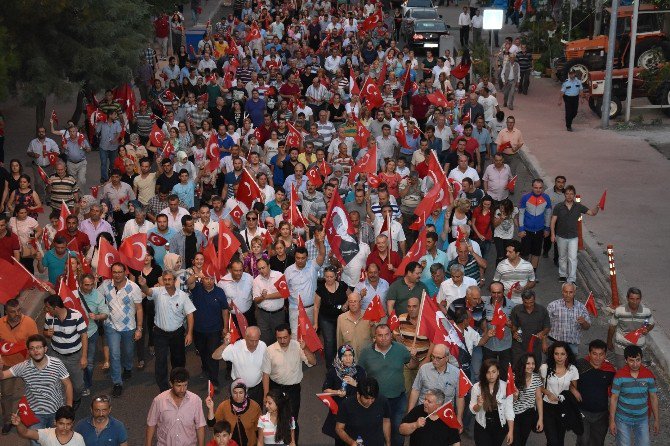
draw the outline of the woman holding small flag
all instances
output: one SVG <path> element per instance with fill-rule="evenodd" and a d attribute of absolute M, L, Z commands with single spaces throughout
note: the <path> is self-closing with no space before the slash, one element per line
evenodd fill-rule
<path fill-rule="evenodd" d="M 256 446 L 257 442 L 257 427 L 258 421 L 261 415 L 261 409 L 258 403 L 249 397 L 247 386 L 242 379 L 235 379 L 230 386 L 230 398 L 221 402 L 215 411 L 212 397 L 208 396 L 204 401 L 208 409 L 207 418 L 207 424 L 212 427 L 216 422 L 225 421 L 231 424 L 231 438 L 240 446 Z"/>
<path fill-rule="evenodd" d="M 501 373 L 498 361 L 494 359 L 486 359 L 482 364 L 479 375 L 482 380 L 474 385 L 471 392 L 470 409 L 475 416 L 474 440 L 477 446 L 500 446 L 504 440 L 507 445 L 511 445 L 513 441 L 514 423 L 515 416 L 513 408 L 513 400 L 512 395 L 507 395 L 507 383 L 500 378 Z"/>

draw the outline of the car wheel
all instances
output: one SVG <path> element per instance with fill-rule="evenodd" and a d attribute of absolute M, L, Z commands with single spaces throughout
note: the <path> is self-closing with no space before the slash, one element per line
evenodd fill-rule
<path fill-rule="evenodd" d="M 578 58 L 567 62 L 564 69 L 564 78 L 567 78 L 570 71 L 572 69 L 576 70 L 576 78 L 580 80 L 584 85 L 588 79 L 589 69 L 587 64 L 584 59 Z"/>
<path fill-rule="evenodd" d="M 590 96 L 588 101 L 589 107 L 593 112 L 600 116 L 601 105 L 602 103 L 602 99 L 601 97 L 595 98 L 597 97 Z"/>
<path fill-rule="evenodd" d="M 610 101 L 610 119 L 613 119 L 617 117 L 621 114 L 622 106 L 621 101 L 618 97 L 613 96 Z M 589 98 L 589 106 L 594 113 L 599 117 L 603 116 L 602 115 L 602 98 Z"/>
<path fill-rule="evenodd" d="M 665 57 L 662 50 L 659 46 L 654 46 L 654 44 L 643 45 L 637 52 L 636 62 L 636 66 L 641 68 L 648 69 L 653 69 L 657 67 L 661 63 L 665 62 Z"/>

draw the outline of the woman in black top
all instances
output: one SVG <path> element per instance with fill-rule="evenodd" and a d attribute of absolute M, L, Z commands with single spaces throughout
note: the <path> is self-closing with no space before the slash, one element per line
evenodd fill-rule
<path fill-rule="evenodd" d="M 343 308 L 350 293 L 348 286 L 337 278 L 337 269 L 332 266 L 327 266 L 324 271 L 324 279 L 317 282 L 314 304 L 314 328 L 317 329 L 320 327 L 324 342 L 324 348 L 325 362 L 328 367 L 332 367 L 333 361 L 335 357 L 336 347 L 336 328 L 338 316 L 344 311 Z"/>
<path fill-rule="evenodd" d="M 346 110 L 345 106 L 341 101 L 341 97 L 339 93 L 333 94 L 333 101 L 328 107 L 329 116 L 329 120 L 337 127 L 338 127 L 346 122 Z"/>
<path fill-rule="evenodd" d="M 145 333 L 148 334 L 148 343 L 150 354 L 154 355 L 154 346 L 153 333 L 155 310 L 154 301 L 144 298 L 142 301 L 143 312 L 146 319 L 144 323 L 145 330 L 142 333 L 142 338 L 136 342 L 138 365 L 138 369 L 143 369 L 145 364 L 145 354 L 144 343 Z M 151 288 L 158 285 L 163 272 L 161 267 L 157 264 L 154 258 L 154 250 L 152 246 L 146 246 L 147 253 L 144 262 L 144 267 L 135 278 L 136 283 L 140 274 L 146 279 L 147 287 Z"/>
<path fill-rule="evenodd" d="M 366 377 L 365 371 L 361 366 L 356 364 L 355 353 L 354 348 L 348 344 L 343 344 L 337 351 L 337 355 L 332 365 L 327 371 L 324 383 L 321 390 L 325 393 L 330 393 L 333 399 L 338 405 L 343 401 L 345 397 L 355 397 L 358 383 Z M 325 420 L 322 428 L 322 432 L 330 437 L 337 438 L 335 434 L 335 428 L 336 416 L 328 410 L 328 414 Z"/>
<path fill-rule="evenodd" d="M 270 270 L 281 272 L 283 274 L 288 266 L 292 265 L 294 262 L 294 257 L 287 254 L 286 245 L 282 240 L 277 240 L 273 245 L 275 254 L 269 259 Z"/>

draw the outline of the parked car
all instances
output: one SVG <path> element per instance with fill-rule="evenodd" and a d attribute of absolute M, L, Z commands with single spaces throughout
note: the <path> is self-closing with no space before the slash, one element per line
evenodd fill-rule
<path fill-rule="evenodd" d="M 411 25 L 407 42 L 408 46 L 415 51 L 420 50 L 433 49 L 437 50 L 439 47 L 440 36 L 443 35 L 449 34 L 450 27 L 443 22 L 442 19 L 430 19 L 426 20 L 415 20 Z"/>
<path fill-rule="evenodd" d="M 412 8 L 407 10 L 403 16 L 403 19 L 401 25 L 401 36 L 407 41 L 409 36 L 412 25 L 415 20 L 436 19 L 440 19 L 443 17 L 438 14 L 437 10 L 433 8 Z"/>

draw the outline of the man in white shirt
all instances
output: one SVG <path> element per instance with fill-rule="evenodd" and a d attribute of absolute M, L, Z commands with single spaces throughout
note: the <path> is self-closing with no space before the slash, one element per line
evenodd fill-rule
<path fill-rule="evenodd" d="M 459 15 L 458 24 L 460 28 L 460 43 L 461 47 L 467 47 L 469 39 L 469 33 L 471 22 L 469 11 L 467 6 L 463 6 L 463 12 Z"/>
<path fill-rule="evenodd" d="M 483 22 L 483 18 L 480 9 L 476 9 L 475 15 L 471 19 L 471 24 L 473 32 L 473 38 L 474 44 L 480 43 L 482 34 Z"/>
<path fill-rule="evenodd" d="M 468 287 L 473 286 L 477 286 L 477 281 L 469 277 L 465 276 L 463 266 L 459 264 L 455 264 L 450 267 L 449 273 L 450 271 L 451 278 L 441 283 L 437 296 L 437 301 L 445 315 L 449 306 L 454 300 L 465 297 L 466 292 Z"/>
<path fill-rule="evenodd" d="M 155 226 L 152 222 L 146 220 L 146 213 L 145 208 L 141 206 L 139 202 L 132 203 L 130 204 L 134 204 L 134 218 L 130 220 L 125 224 L 122 236 L 122 239 L 126 239 L 126 238 L 139 233 L 146 233 Z"/>
<path fill-rule="evenodd" d="M 263 401 L 262 373 L 261 369 L 265 352 L 267 348 L 267 344 L 260 339 L 261 335 L 261 330 L 255 326 L 249 326 L 246 331 L 244 338 L 239 340 L 234 343 L 230 344 L 230 334 L 227 334 L 222 345 L 212 354 L 212 358 L 216 360 L 221 359 L 232 362 L 231 376 L 233 380 L 242 379 L 247 386 L 247 390 L 249 397 L 261 405 Z"/>
<path fill-rule="evenodd" d="M 467 177 L 471 179 L 475 187 L 479 187 L 481 183 L 480 178 L 476 170 L 468 165 L 469 158 L 465 155 L 459 155 L 458 160 L 458 166 L 450 171 L 448 177 L 454 179 L 462 184 L 463 179 Z"/>
<path fill-rule="evenodd" d="M 284 275 L 280 272 L 271 270 L 268 261 L 264 259 L 257 260 L 257 267 L 259 271 L 259 275 L 253 279 L 252 292 L 253 300 L 256 304 L 258 308 L 258 326 L 260 330 L 261 338 L 266 345 L 271 344 L 275 338 L 274 333 L 274 328 L 278 325 L 284 322 L 285 315 L 284 308 L 284 298 L 277 289 L 276 283 Z"/>
<path fill-rule="evenodd" d="M 168 197 L 168 208 L 163 209 L 160 213 L 165 214 L 168 218 L 168 226 L 178 232 L 182 229 L 182 224 L 181 220 L 183 216 L 190 215 L 187 209 L 179 206 L 180 203 L 178 195 L 173 194 Z"/>
<path fill-rule="evenodd" d="M 232 260 L 229 265 L 229 273 L 224 276 L 217 284 L 226 294 L 231 312 L 237 320 L 237 314 L 242 313 L 245 317 L 249 326 L 256 325 L 256 320 L 252 296 L 253 277 L 249 274 L 243 271 L 243 265 L 241 260 Z"/>
<path fill-rule="evenodd" d="M 340 67 L 341 57 L 338 50 L 334 49 L 330 55 L 325 59 L 324 67 L 327 71 L 333 75 L 335 75 Z"/>

